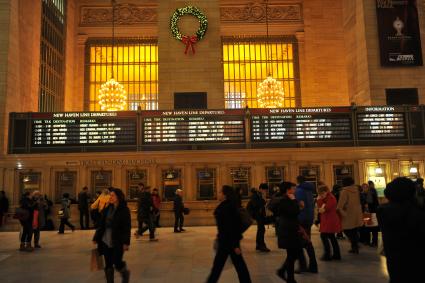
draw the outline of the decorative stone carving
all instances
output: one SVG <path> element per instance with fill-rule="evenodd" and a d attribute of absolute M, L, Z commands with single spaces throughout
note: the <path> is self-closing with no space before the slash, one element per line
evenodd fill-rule
<path fill-rule="evenodd" d="M 266 6 L 264 2 L 252 2 L 245 5 L 229 5 L 221 6 L 220 10 L 222 22 L 237 22 L 254 23 L 265 22 L 266 16 Z M 268 20 L 271 22 L 302 21 L 302 9 L 301 4 L 268 4 Z"/>
<path fill-rule="evenodd" d="M 156 7 L 152 6 L 139 6 L 132 4 L 118 4 L 115 8 L 115 23 L 118 25 L 134 25 L 150 23 L 157 23 L 157 14 Z M 80 26 L 106 26 L 111 25 L 112 19 L 112 7 L 96 6 L 82 6 L 80 16 Z"/>

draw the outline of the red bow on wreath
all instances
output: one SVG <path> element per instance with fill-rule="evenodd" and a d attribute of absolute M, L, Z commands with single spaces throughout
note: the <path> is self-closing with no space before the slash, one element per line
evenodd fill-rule
<path fill-rule="evenodd" d="M 182 43 L 186 45 L 185 52 L 183 53 L 187 54 L 190 46 L 191 49 L 193 54 L 195 54 L 195 50 L 194 46 L 195 44 L 198 40 L 196 36 L 183 36 L 182 39 Z"/>

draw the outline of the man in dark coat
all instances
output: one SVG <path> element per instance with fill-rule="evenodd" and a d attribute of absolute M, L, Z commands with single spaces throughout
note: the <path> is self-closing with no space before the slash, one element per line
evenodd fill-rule
<path fill-rule="evenodd" d="M 268 185 L 265 183 L 261 183 L 258 191 L 254 189 L 250 192 L 252 192 L 250 203 L 251 201 L 251 212 L 253 217 L 257 223 L 256 246 L 256 250 L 263 252 L 270 252 L 265 243 L 264 237 L 265 233 L 265 224 L 266 216 L 265 207 L 266 203 L 265 196 L 268 190 Z"/>
<path fill-rule="evenodd" d="M 175 220 L 174 231 L 175 233 L 184 232 L 185 230 L 184 228 L 183 230 L 184 218 L 184 205 L 182 197 L 183 191 L 180 189 L 176 189 L 176 194 L 174 199 L 173 208 L 175 216 Z"/>
<path fill-rule="evenodd" d="M 90 198 L 88 192 L 88 188 L 85 186 L 79 194 L 78 197 L 78 206 L 80 214 L 80 224 L 81 230 L 88 229 L 89 229 L 89 206 Z"/>
<path fill-rule="evenodd" d="M 313 224 L 314 220 L 314 199 L 313 194 L 314 188 L 312 184 L 307 182 L 306 181 L 304 176 L 298 176 L 297 179 L 298 185 L 295 192 L 295 197 L 299 204 L 301 209 L 298 218 L 300 224 L 305 230 L 309 237 L 311 237 L 311 228 Z M 318 273 L 318 267 L 314 248 L 311 242 L 304 246 L 309 257 L 309 264 L 308 268 L 305 256 L 301 251 L 299 260 L 300 264 L 300 272 L 305 272 Z"/>
<path fill-rule="evenodd" d="M 144 187 L 144 191 L 140 195 L 138 202 L 138 220 L 141 224 L 137 233 L 136 237 L 140 236 L 147 230 L 149 230 L 150 241 L 156 241 L 155 237 L 154 214 L 154 207 L 152 199 L 152 196 L 150 192 L 150 187 Z"/>
<path fill-rule="evenodd" d="M 423 264 L 425 260 L 425 212 L 416 205 L 414 197 L 415 193 L 415 185 L 410 179 L 403 177 L 398 177 L 388 184 L 384 192 L 389 202 L 379 207 L 377 213 L 378 221 L 382 232 L 382 236 L 387 263 L 387 267 L 390 279 L 390 283 L 416 283 L 425 282 L 425 274 L 423 271 Z"/>
<path fill-rule="evenodd" d="M 3 191 L 0 191 L 0 227 L 1 227 L 3 223 L 3 219 L 5 218 L 7 213 L 9 209 L 9 201 L 7 197 L 6 196 L 5 191 L 1 190 Z"/>

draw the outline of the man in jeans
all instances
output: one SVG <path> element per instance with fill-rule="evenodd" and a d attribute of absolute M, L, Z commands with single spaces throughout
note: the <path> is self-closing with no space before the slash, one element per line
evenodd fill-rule
<path fill-rule="evenodd" d="M 155 236 L 155 228 L 153 220 L 154 216 L 154 209 L 152 200 L 152 196 L 150 192 L 150 187 L 146 186 L 148 187 L 144 187 L 144 191 L 140 195 L 138 203 L 138 214 L 139 228 L 137 232 L 136 237 L 137 238 L 143 234 L 147 230 L 149 230 L 150 241 L 156 241 Z"/>
<path fill-rule="evenodd" d="M 304 176 L 298 176 L 297 179 L 298 185 L 296 189 L 295 196 L 300 206 L 300 212 L 298 218 L 300 224 L 304 229 L 311 239 L 311 228 L 313 224 L 314 218 L 314 201 L 313 192 L 314 188 L 312 184 L 307 182 L 306 181 Z M 318 273 L 318 267 L 314 248 L 311 242 L 305 247 L 307 253 L 309 257 L 309 266 L 307 267 L 306 259 L 303 251 L 299 259 L 300 264 L 300 268 L 299 272 L 305 272 Z"/>

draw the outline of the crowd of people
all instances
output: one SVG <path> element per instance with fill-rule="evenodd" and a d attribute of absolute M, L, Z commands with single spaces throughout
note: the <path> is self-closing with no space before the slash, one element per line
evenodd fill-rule
<path fill-rule="evenodd" d="M 282 265 L 277 271 L 277 275 L 286 282 L 295 283 L 295 274 L 304 272 L 315 273 L 319 272 L 315 251 L 311 238 L 311 231 L 314 224 L 318 226 L 323 247 L 322 261 L 341 261 L 343 256 L 338 241 L 346 236 L 350 243 L 349 253 L 356 255 L 360 253 L 360 244 L 374 248 L 378 247 L 378 235 L 381 230 L 384 251 L 391 283 L 406 282 L 425 282 L 420 268 L 425 256 L 425 192 L 422 178 L 415 182 L 405 177 L 395 178 L 384 190 L 386 201 L 380 203 L 374 183 L 370 181 L 358 187 L 351 177 L 344 178 L 341 185 L 335 185 L 332 190 L 323 182 L 319 182 L 316 188 L 303 177 L 299 176 L 296 184 L 289 182 L 282 182 L 273 194 L 266 184 L 260 184 L 259 189 L 252 189 L 250 198 L 245 209 L 242 205 L 240 191 L 224 185 L 218 193 L 219 204 L 214 213 L 218 232 L 215 244 L 216 255 L 207 282 L 218 282 L 226 260 L 230 257 L 241 283 L 251 283 L 249 269 L 243 258 L 240 244 L 244 232 L 251 223 L 247 216 L 257 222 L 256 247 L 257 251 L 266 253 L 270 251 L 265 242 L 265 225 L 272 223 L 275 227 L 278 248 L 286 250 L 286 257 Z M 130 273 L 123 258 L 125 251 L 129 249 L 131 234 L 131 221 L 130 212 L 123 192 L 116 188 L 109 188 L 100 193 L 92 203 L 86 186 L 79 194 L 78 202 L 81 229 L 89 229 L 90 217 L 96 229 L 93 241 L 98 246 L 98 250 L 105 260 L 105 276 L 108 283 L 113 282 L 114 268 L 121 274 L 123 282 L 129 282 Z M 22 226 L 20 251 L 32 251 L 36 248 L 40 248 L 40 232 L 50 220 L 52 202 L 36 190 L 32 194 L 25 192 L 15 214 Z M 139 190 L 137 212 L 138 228 L 134 235 L 136 239 L 149 230 L 149 241 L 157 241 L 155 230 L 159 226 L 161 199 L 157 190 L 139 183 Z M 182 190 L 176 190 L 173 207 L 175 219 L 174 233 L 183 233 L 184 214 L 188 213 L 188 209 L 184 206 Z M 65 224 L 73 230 L 76 228 L 69 222 L 71 200 L 66 192 L 61 201 L 59 234 L 64 233 Z M 0 192 L 0 217 L 3 218 L 8 209 L 8 202 L 4 192 Z M 295 269 L 295 262 L 299 262 L 299 268 Z"/>

